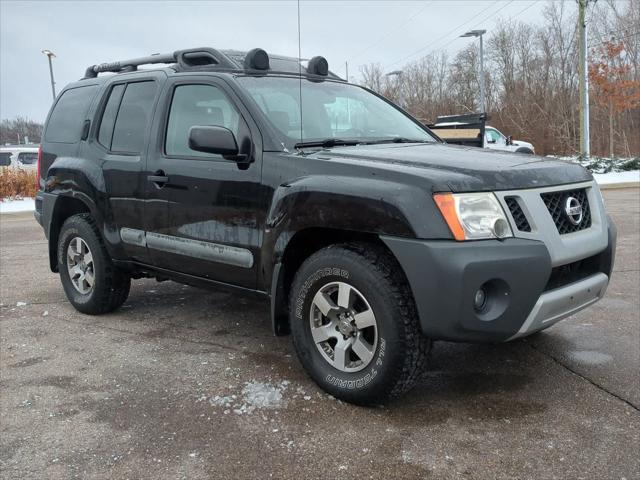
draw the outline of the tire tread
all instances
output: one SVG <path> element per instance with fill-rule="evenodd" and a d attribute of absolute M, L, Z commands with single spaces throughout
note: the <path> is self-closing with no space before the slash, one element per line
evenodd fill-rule
<path fill-rule="evenodd" d="M 389 295 L 386 300 L 394 303 L 399 314 L 395 321 L 402 322 L 401 341 L 405 354 L 402 362 L 396 367 L 396 371 L 388 377 L 393 381 L 378 398 L 369 398 L 365 400 L 354 395 L 352 399 L 348 393 L 344 395 L 345 399 L 354 403 L 365 404 L 383 403 L 389 400 L 399 397 L 409 391 L 420 377 L 424 369 L 432 344 L 431 340 L 424 336 L 420 326 L 413 296 L 403 272 L 400 266 L 392 255 L 382 247 L 371 243 L 359 242 L 351 242 L 331 245 L 316 252 L 306 260 L 296 274 L 292 287 L 290 311 L 294 311 L 296 297 L 295 293 L 305 280 L 303 273 L 305 263 L 314 261 L 330 253 L 335 258 L 335 254 L 349 258 L 374 273 L 383 288 Z M 299 355 L 301 355 L 300 346 L 294 335 L 294 345 Z"/>
<path fill-rule="evenodd" d="M 130 276 L 118 269 L 113 263 L 108 253 L 101 234 L 93 217 L 88 212 L 71 216 L 64 223 L 61 230 L 61 234 L 76 222 L 82 222 L 90 229 L 96 240 L 99 247 L 99 251 L 91 253 L 101 256 L 101 262 L 104 266 L 104 287 L 93 290 L 97 296 L 91 303 L 80 307 L 74 305 L 78 309 L 84 313 L 95 315 L 107 313 L 113 311 L 122 305 L 128 297 L 130 289 Z M 64 268 L 64 265 L 60 265 L 60 269 Z"/>

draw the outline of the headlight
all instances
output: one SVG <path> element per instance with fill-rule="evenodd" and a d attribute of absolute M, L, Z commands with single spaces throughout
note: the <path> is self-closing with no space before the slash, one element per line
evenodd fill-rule
<path fill-rule="evenodd" d="M 433 198 L 441 212 L 456 240 L 472 240 L 513 237 L 512 232 L 502 207 L 493 193 L 470 193 L 458 194 L 447 193 L 443 194 L 435 194 Z"/>

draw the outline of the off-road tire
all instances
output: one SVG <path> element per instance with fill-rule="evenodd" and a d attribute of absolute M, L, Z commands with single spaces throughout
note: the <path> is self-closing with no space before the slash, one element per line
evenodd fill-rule
<path fill-rule="evenodd" d="M 303 366 L 315 382 L 328 393 L 347 402 L 363 405 L 382 404 L 409 391 L 422 372 L 432 343 L 422 334 L 412 294 L 399 264 L 384 248 L 373 244 L 361 243 L 349 243 L 330 246 L 315 253 L 305 260 L 295 275 L 290 296 L 290 323 L 295 349 Z M 310 322 L 311 306 L 316 293 L 330 282 L 346 282 L 362 293 L 369 303 L 375 314 L 378 331 L 378 340 L 373 359 L 363 370 L 352 373 L 339 370 L 329 363 L 319 351 L 312 337 Z"/>
<path fill-rule="evenodd" d="M 127 299 L 130 288 L 130 276 L 116 267 L 113 263 L 105 247 L 104 242 L 95 222 L 90 214 L 80 214 L 69 217 L 64 223 L 59 234 L 57 252 L 58 268 L 62 284 L 66 295 L 71 304 L 79 311 L 86 314 L 95 315 L 111 312 L 121 306 Z M 80 293 L 72 283 L 66 263 L 67 249 L 71 240 L 79 236 L 88 246 L 93 257 L 94 273 L 94 284 L 92 290 L 86 294 Z"/>

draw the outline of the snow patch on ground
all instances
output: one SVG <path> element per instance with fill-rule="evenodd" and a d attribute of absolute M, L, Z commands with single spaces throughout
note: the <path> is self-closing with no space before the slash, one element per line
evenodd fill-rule
<path fill-rule="evenodd" d="M 593 174 L 594 178 L 598 184 L 602 185 L 609 184 L 632 183 L 640 183 L 640 171 L 636 170 L 637 171 L 613 172 L 601 174 Z"/>
<path fill-rule="evenodd" d="M 548 155 L 547 158 L 550 158 L 577 163 L 591 171 L 597 183 L 601 185 L 607 185 L 625 183 L 640 183 L 640 170 L 638 170 L 638 158 L 618 158 L 592 157 L 587 160 L 584 160 L 577 156 L 560 156 Z"/>
<path fill-rule="evenodd" d="M 244 388 L 242 392 L 245 400 L 248 404 L 257 408 L 280 408 L 283 404 L 283 393 L 286 389 L 289 383 L 288 381 L 284 381 L 279 384 L 273 385 L 260 382 L 256 382 L 248 383 Z"/>
<path fill-rule="evenodd" d="M 9 199 L 2 199 L 0 202 L 0 213 L 12 213 L 28 211 L 35 211 L 35 202 L 33 198 L 25 198 L 23 199 L 17 199 L 13 200 Z"/>
<path fill-rule="evenodd" d="M 246 383 L 241 392 L 241 397 L 235 395 L 223 396 L 217 395 L 209 399 L 209 403 L 213 406 L 223 408 L 223 414 L 227 415 L 232 412 L 237 415 L 249 414 L 253 413 L 256 409 L 275 409 L 284 407 L 286 403 L 283 395 L 291 382 L 285 380 L 276 384 L 272 384 L 255 381 Z"/>
<path fill-rule="evenodd" d="M 610 362 L 614 359 L 611 355 L 603 353 L 596 351 L 569 351 L 569 357 L 573 360 L 583 364 L 592 365 L 599 365 Z"/>

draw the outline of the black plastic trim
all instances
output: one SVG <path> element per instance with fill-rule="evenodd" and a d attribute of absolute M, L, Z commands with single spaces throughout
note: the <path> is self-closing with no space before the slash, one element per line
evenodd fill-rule
<path fill-rule="evenodd" d="M 418 240 L 381 236 L 382 241 L 390 248 L 404 270 L 414 296 L 423 332 L 428 337 L 439 340 L 483 342 L 502 341 L 508 339 L 518 331 L 543 291 L 551 271 L 551 258 L 545 245 L 538 241 L 514 238 L 501 241 L 495 240 L 468 242 Z M 473 300 L 475 293 L 482 285 L 496 297 L 491 299 L 488 308 L 479 312 L 474 309 Z"/>

